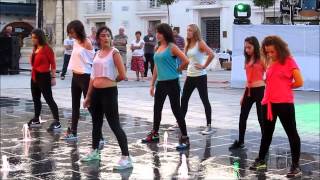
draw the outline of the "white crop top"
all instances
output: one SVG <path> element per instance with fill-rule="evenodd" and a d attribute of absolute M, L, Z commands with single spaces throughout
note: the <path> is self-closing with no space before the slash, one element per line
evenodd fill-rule
<path fill-rule="evenodd" d="M 118 75 L 118 72 L 114 62 L 113 56 L 114 52 L 119 52 L 116 48 L 112 48 L 112 49 L 107 56 L 102 58 L 99 56 L 100 52 L 101 51 L 98 51 L 95 57 L 93 62 L 91 78 L 93 79 L 97 77 L 105 77 L 115 82 Z"/>
<path fill-rule="evenodd" d="M 90 50 L 87 49 L 83 47 L 76 41 L 74 41 L 73 51 L 72 51 L 68 68 L 70 70 L 87 74 L 91 74 L 92 64 L 93 64 L 93 60 L 95 53 L 94 49 Z"/>
<path fill-rule="evenodd" d="M 190 62 L 189 63 L 187 70 L 187 76 L 193 77 L 205 75 L 207 70 L 203 69 L 200 70 L 195 67 L 195 64 L 199 64 L 204 65 L 205 63 L 205 54 L 200 51 L 198 44 L 198 42 L 197 42 L 194 47 L 189 49 L 187 53 L 187 56 Z"/>

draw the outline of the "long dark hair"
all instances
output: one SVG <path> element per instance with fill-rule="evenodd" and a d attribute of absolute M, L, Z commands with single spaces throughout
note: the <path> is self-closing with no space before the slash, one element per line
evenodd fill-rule
<path fill-rule="evenodd" d="M 156 31 L 164 36 L 165 41 L 169 44 L 170 43 L 174 43 L 174 40 L 172 28 L 167 24 L 166 23 L 162 23 L 160 24 L 156 27 Z"/>
<path fill-rule="evenodd" d="M 250 44 L 254 47 L 254 54 L 253 52 L 254 59 L 253 64 L 254 64 L 258 61 L 260 60 L 260 45 L 258 39 L 254 36 L 250 36 L 245 39 L 245 43 L 246 42 Z M 244 48 L 245 64 L 249 63 L 251 58 L 251 56 L 246 53 L 245 48 Z"/>
<path fill-rule="evenodd" d="M 30 33 L 34 35 L 35 35 L 38 40 L 38 45 L 34 45 L 34 47 L 31 58 L 32 65 L 33 65 L 35 56 L 35 52 L 39 44 L 41 46 L 46 46 L 47 44 L 47 42 L 44 31 L 40 29 L 35 29 Z"/>
<path fill-rule="evenodd" d="M 288 45 L 285 41 L 278 36 L 266 36 L 262 43 L 262 51 L 263 55 L 266 59 L 268 64 L 270 63 L 269 60 L 270 62 L 269 58 L 265 57 L 267 56 L 266 50 L 265 52 L 265 47 L 268 46 L 274 46 L 276 51 L 277 51 L 280 64 L 284 64 L 287 57 L 291 56 L 290 49 L 289 51 Z"/>
<path fill-rule="evenodd" d="M 35 29 L 30 33 L 33 34 L 37 37 L 38 41 L 38 43 L 40 46 L 44 46 L 48 44 L 47 43 L 44 31 L 40 29 Z M 34 45 L 35 50 L 37 47 L 37 45 Z"/>
<path fill-rule="evenodd" d="M 70 22 L 67 26 L 67 33 L 70 33 L 72 28 L 75 33 L 77 38 L 82 42 L 84 42 L 86 38 L 86 35 L 83 23 L 81 21 L 77 20 L 74 20 Z"/>
<path fill-rule="evenodd" d="M 99 37 L 102 32 L 102 31 L 106 30 L 111 35 L 111 39 L 113 39 L 113 37 L 111 29 L 106 26 L 104 26 L 100 27 L 97 31 L 96 36 L 97 45 L 101 48 L 100 40 Z"/>

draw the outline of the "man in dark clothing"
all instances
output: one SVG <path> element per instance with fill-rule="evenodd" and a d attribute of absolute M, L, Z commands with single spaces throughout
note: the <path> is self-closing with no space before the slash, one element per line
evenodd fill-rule
<path fill-rule="evenodd" d="M 184 38 L 179 35 L 180 29 L 179 27 L 174 27 L 173 30 L 173 32 L 175 43 L 178 47 L 180 50 L 184 52 L 185 45 L 185 41 Z M 178 58 L 177 59 L 177 63 L 179 67 L 181 63 L 181 60 Z M 181 75 L 181 72 L 180 73 Z"/>
<path fill-rule="evenodd" d="M 13 69 L 12 67 L 17 64 L 14 60 L 15 64 L 12 64 L 13 62 L 13 55 L 20 57 L 20 47 L 14 47 L 19 50 L 15 53 L 17 54 L 13 54 L 13 43 L 15 46 L 19 46 L 18 42 L 17 37 L 12 36 L 13 34 L 13 27 L 11 26 L 7 26 L 4 31 L 0 34 L 0 43 L 1 41 L 0 48 L 0 73 L 1 75 L 5 75 L 8 74 L 10 69 Z M 15 67 L 14 69 L 17 70 Z M 15 60 L 16 60 L 16 58 L 14 59 Z"/>
<path fill-rule="evenodd" d="M 147 77 L 149 66 L 149 62 L 151 66 L 151 71 L 153 74 L 154 62 L 154 58 L 153 60 L 154 53 L 154 49 L 156 45 L 156 39 L 154 35 L 152 34 L 152 30 L 150 29 L 148 29 L 148 35 L 145 36 L 144 39 L 145 44 L 144 49 L 145 61 L 144 66 L 145 68 L 144 77 Z"/>

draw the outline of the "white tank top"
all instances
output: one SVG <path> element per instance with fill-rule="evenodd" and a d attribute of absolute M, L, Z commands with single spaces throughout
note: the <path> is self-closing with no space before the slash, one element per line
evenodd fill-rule
<path fill-rule="evenodd" d="M 206 60 L 205 58 L 205 54 L 200 51 L 198 44 L 198 42 L 197 42 L 194 47 L 189 49 L 187 53 L 187 56 L 190 62 L 189 63 L 187 71 L 187 76 L 194 77 L 201 76 L 207 74 L 206 70 L 204 69 L 202 69 L 200 70 L 195 67 L 195 64 L 199 64 L 204 65 Z"/>
<path fill-rule="evenodd" d="M 112 48 L 112 49 L 106 57 L 102 57 L 104 58 L 99 57 L 100 51 L 97 51 L 97 53 L 95 57 L 93 62 L 91 78 L 93 79 L 97 77 L 105 77 L 115 82 L 118 75 L 118 72 L 115 65 L 113 57 L 114 52 L 119 52 L 116 48 Z"/>
<path fill-rule="evenodd" d="M 91 74 L 91 72 L 93 60 L 95 53 L 94 49 L 90 50 L 87 49 L 83 47 L 76 41 L 74 41 L 73 51 L 72 51 L 68 68 L 70 70 L 87 74 Z"/>

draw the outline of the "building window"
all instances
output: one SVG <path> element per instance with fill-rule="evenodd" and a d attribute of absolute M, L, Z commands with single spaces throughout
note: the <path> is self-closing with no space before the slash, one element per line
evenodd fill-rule
<path fill-rule="evenodd" d="M 200 0 L 200 5 L 205 5 L 216 4 L 217 3 L 216 0 Z"/>
<path fill-rule="evenodd" d="M 129 21 L 127 20 L 126 20 L 122 21 L 122 23 L 123 27 L 128 28 L 129 28 Z"/>
<path fill-rule="evenodd" d="M 128 11 L 129 9 L 129 7 L 127 6 L 122 6 L 121 10 L 122 8 L 122 11 Z"/>
<path fill-rule="evenodd" d="M 97 0 L 97 10 L 102 11 L 104 11 L 106 8 L 106 0 Z"/>
<path fill-rule="evenodd" d="M 161 22 L 161 20 L 152 20 L 154 21 L 149 21 L 148 24 L 148 28 L 151 29 L 153 34 L 157 33 L 156 32 L 156 28 L 158 24 L 159 25 Z"/>
<path fill-rule="evenodd" d="M 96 22 L 95 25 L 98 30 L 101 26 L 102 27 L 106 25 L 106 23 L 104 22 Z"/>
<path fill-rule="evenodd" d="M 215 49 L 220 48 L 220 18 L 218 17 L 205 17 L 201 18 L 201 30 L 202 36 L 203 38 L 210 48 Z"/>
<path fill-rule="evenodd" d="M 158 1 L 160 0 L 149 0 L 149 7 L 152 8 L 157 8 L 161 6 L 160 2 Z"/>

